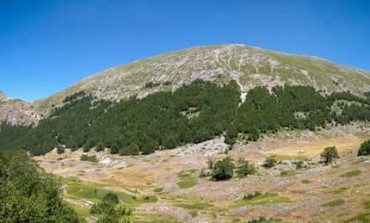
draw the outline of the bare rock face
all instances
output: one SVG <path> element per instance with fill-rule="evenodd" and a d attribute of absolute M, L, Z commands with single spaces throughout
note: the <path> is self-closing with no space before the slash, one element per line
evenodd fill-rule
<path fill-rule="evenodd" d="M 28 125 L 30 124 L 37 123 L 40 119 L 41 117 L 39 113 L 35 112 L 32 106 L 23 101 L 10 99 L 1 91 L 0 92 L 0 123 L 5 123 L 15 125 L 24 124 Z"/>
<path fill-rule="evenodd" d="M 0 102 L 0 123 L 6 123 L 14 125 L 28 125 L 36 123 L 40 120 L 41 117 L 39 113 L 35 112 L 32 107 L 28 104 L 22 101 L 16 100 L 8 100 Z"/>

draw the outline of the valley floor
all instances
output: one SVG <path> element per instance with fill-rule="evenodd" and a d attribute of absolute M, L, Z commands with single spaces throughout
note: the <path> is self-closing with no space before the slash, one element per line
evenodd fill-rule
<path fill-rule="evenodd" d="M 270 218 L 270 222 L 370 222 L 370 158 L 357 157 L 358 148 L 363 141 L 370 138 L 370 126 L 364 123 L 321 130 L 314 133 L 309 131 L 281 131 L 274 135 L 267 135 L 259 141 L 246 144 L 236 144 L 228 154 L 236 161 L 243 159 L 255 164 L 257 168 L 257 174 L 240 179 L 235 177 L 228 181 L 216 182 L 210 181 L 208 177 L 200 177 L 201 170 L 207 168 L 207 161 L 213 157 L 220 158 L 225 156 L 224 151 L 228 149 L 222 138 L 195 145 L 190 145 L 171 150 L 161 151 L 145 156 L 129 156 L 125 157 L 103 153 L 88 152 L 98 156 L 99 163 L 79 161 L 83 151 L 67 152 L 61 155 L 54 152 L 35 158 L 42 168 L 51 173 L 61 177 L 65 187 L 65 200 L 73 206 L 82 218 L 89 222 L 96 221 L 88 212 L 90 206 L 101 198 L 107 191 L 115 191 L 124 203 L 135 209 L 132 219 L 136 222 L 244 222 L 261 217 Z M 320 154 L 326 146 L 336 146 L 341 157 L 332 165 L 326 166 L 320 163 Z M 265 159 L 272 155 L 281 163 L 271 169 L 266 169 L 261 166 Z M 259 192 L 265 195 L 246 201 L 243 196 Z M 304 165 L 303 169 L 295 169 L 294 161 L 303 161 Z"/>

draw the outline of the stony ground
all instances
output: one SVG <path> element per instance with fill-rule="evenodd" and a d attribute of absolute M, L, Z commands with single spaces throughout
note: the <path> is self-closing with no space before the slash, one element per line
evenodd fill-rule
<path fill-rule="evenodd" d="M 132 202 L 127 198 L 128 205 L 134 205 L 136 216 L 156 216 L 164 222 L 243 222 L 260 217 L 270 218 L 284 222 L 370 222 L 370 157 L 360 158 L 356 156 L 360 144 L 366 139 L 370 138 L 370 126 L 357 124 L 349 126 L 321 130 L 314 133 L 307 131 L 282 131 L 275 135 L 267 135 L 261 141 L 245 144 L 236 144 L 228 154 L 236 161 L 243 159 L 255 164 L 257 168 L 257 174 L 241 179 L 235 177 L 229 181 L 219 182 L 210 181 L 207 177 L 200 177 L 201 170 L 206 169 L 208 160 L 222 158 L 227 150 L 222 138 L 216 139 L 195 145 L 190 145 L 172 150 L 162 151 L 146 156 L 124 157 L 102 153 L 89 152 L 98 156 L 100 163 L 83 162 L 79 160 L 82 151 L 68 152 L 59 156 L 55 151 L 43 156 L 35 158 L 46 171 L 61 176 L 65 179 L 77 179 L 89 186 L 94 185 L 103 190 L 113 190 L 129 196 L 141 197 L 152 196 L 156 198 L 150 202 Z M 95 199 L 82 193 L 83 187 L 79 189 L 81 193 L 72 190 L 73 186 L 66 181 L 66 201 L 82 209 L 80 213 L 85 213 L 88 221 L 95 222 L 94 218 L 88 217 L 87 209 Z M 340 154 L 340 158 L 335 164 L 328 166 L 319 163 L 321 150 L 328 146 L 336 146 Z M 256 192 L 267 193 L 271 195 L 253 202 L 242 201 L 243 196 Z M 275 156 L 281 163 L 271 169 L 265 169 L 261 165 L 268 156 Z M 296 169 L 294 162 L 301 160 L 304 164 L 304 169 Z"/>

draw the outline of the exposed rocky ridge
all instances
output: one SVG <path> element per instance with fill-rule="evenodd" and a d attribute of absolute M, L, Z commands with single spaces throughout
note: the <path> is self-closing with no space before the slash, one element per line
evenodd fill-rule
<path fill-rule="evenodd" d="M 0 101 L 4 101 L 7 100 L 7 96 L 1 91 L 0 92 Z"/>
<path fill-rule="evenodd" d="M 4 122 L 10 124 L 14 125 L 21 124 L 27 124 L 37 123 L 39 119 L 40 121 L 41 116 L 42 115 L 37 112 L 36 112 L 33 106 L 24 102 L 20 100 L 15 100 L 5 99 L 7 100 L 0 101 L 0 123 Z"/>
<path fill-rule="evenodd" d="M 39 119 L 40 121 L 41 115 L 41 114 L 37 112 L 34 108 L 34 106 L 21 100 L 17 99 L 10 99 L 10 98 L 6 96 L 4 92 L 0 91 L 0 123 L 4 123 L 3 122 L 14 125 L 21 124 L 30 124 L 37 123 Z"/>
<path fill-rule="evenodd" d="M 309 85 L 326 93 L 341 91 L 349 91 L 357 95 L 361 95 L 365 92 L 370 91 L 370 73 L 350 68 L 339 66 L 329 61 L 313 57 L 299 56 L 270 51 L 259 48 L 233 44 L 231 45 L 223 45 L 193 48 L 157 56 L 131 63 L 127 65 L 117 66 L 85 79 L 68 89 L 43 100 L 37 101 L 31 104 L 34 109 L 31 113 L 38 113 L 45 114 L 54 106 L 58 106 L 62 104 L 63 99 L 67 96 L 80 91 L 84 91 L 92 94 L 98 98 L 110 100 L 120 100 L 135 95 L 139 97 L 143 97 L 154 92 L 174 90 L 184 84 L 188 84 L 197 79 L 217 82 L 221 84 L 235 79 L 242 91 L 241 99 L 245 97 L 249 89 L 262 85 L 270 87 L 287 84 L 294 85 Z"/>

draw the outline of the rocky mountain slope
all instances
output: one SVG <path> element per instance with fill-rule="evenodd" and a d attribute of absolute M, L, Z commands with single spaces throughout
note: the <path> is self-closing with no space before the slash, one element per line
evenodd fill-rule
<path fill-rule="evenodd" d="M 34 108 L 34 106 L 25 102 L 21 100 L 15 100 L 8 98 L 1 90 L 0 93 L 0 123 L 3 122 L 9 123 L 14 125 L 21 124 L 29 124 L 36 123 L 41 117 L 38 113 Z"/>
<path fill-rule="evenodd" d="M 365 92 L 370 91 L 370 73 L 363 71 L 337 65 L 329 61 L 313 57 L 298 56 L 241 45 L 233 45 L 202 46 L 157 56 L 120 66 L 114 67 L 88 78 L 61 92 L 48 98 L 37 101 L 28 106 L 31 108 L 30 114 L 41 113 L 47 113 L 52 107 L 61 105 L 64 98 L 76 92 L 83 91 L 90 93 L 101 99 L 118 100 L 133 96 L 144 97 L 152 92 L 174 90 L 184 84 L 188 84 L 197 79 L 213 81 L 221 84 L 235 79 L 242 91 L 242 100 L 249 90 L 256 86 L 266 86 L 270 87 L 287 84 L 294 85 L 310 85 L 325 93 L 340 91 L 349 91 L 354 94 L 361 95 Z M 23 112 L 12 112 L 17 122 L 25 122 L 15 114 L 28 115 Z M 26 122 L 34 121 L 34 117 L 25 118 Z M 4 110 L 3 105 L 0 105 L 2 116 Z"/>
<path fill-rule="evenodd" d="M 0 92 L 0 101 L 3 101 L 7 99 L 7 97 L 1 90 Z"/>

